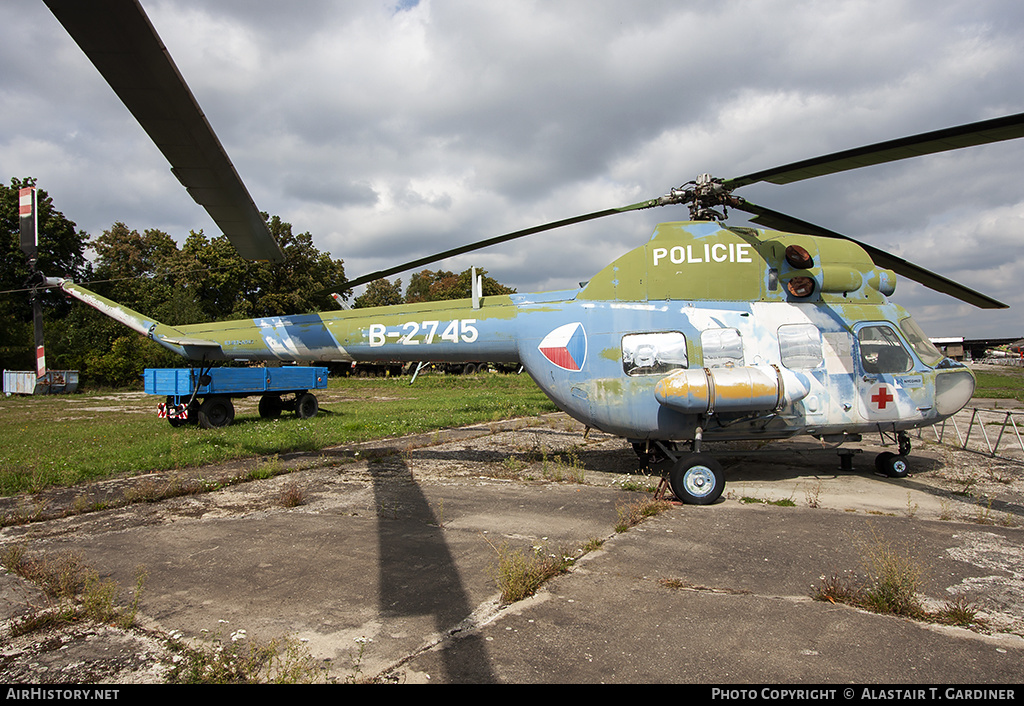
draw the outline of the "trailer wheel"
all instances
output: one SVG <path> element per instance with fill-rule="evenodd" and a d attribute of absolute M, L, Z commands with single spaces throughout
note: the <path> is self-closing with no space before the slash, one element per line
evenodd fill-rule
<path fill-rule="evenodd" d="M 225 397 L 212 397 L 204 400 L 199 410 L 199 422 L 202 427 L 206 429 L 210 429 L 224 427 L 229 425 L 233 422 L 235 411 L 232 403 L 230 399 Z"/>
<path fill-rule="evenodd" d="M 318 401 L 314 394 L 306 392 L 298 396 L 295 405 L 295 415 L 301 419 L 308 419 L 316 416 L 319 409 Z"/>
<path fill-rule="evenodd" d="M 279 395 L 264 395 L 260 398 L 258 409 L 260 417 L 266 419 L 271 419 L 279 417 L 284 407 L 283 403 Z"/>

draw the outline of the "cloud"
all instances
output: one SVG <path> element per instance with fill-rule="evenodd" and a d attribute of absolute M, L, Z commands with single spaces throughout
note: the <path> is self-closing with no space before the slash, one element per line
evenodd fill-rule
<path fill-rule="evenodd" d="M 143 0 L 143 4 L 261 209 L 280 216 L 345 262 L 351 276 L 479 239 L 562 218 L 655 197 L 705 171 L 727 178 L 832 151 L 1024 110 L 1024 6 L 1011 0 L 938 3 L 916 0 L 786 1 L 693 3 L 668 1 L 475 2 L 456 0 L 279 3 L 268 0 Z M 159 227 L 181 240 L 191 229 L 217 230 L 169 173 L 167 165 L 63 29 L 38 0 L 16 0 L 0 5 L 0 101 L 0 162 L 10 176 L 36 176 L 68 217 L 95 235 L 120 219 L 135 228 Z M 753 201 L 848 234 L 1015 303 L 1024 265 L 1019 258 L 1023 145 L 1006 143 L 787 185 L 754 185 L 742 193 Z M 648 237 L 657 221 L 684 219 L 685 211 L 671 209 L 618 216 L 533 237 L 438 265 L 455 271 L 476 264 L 520 292 L 573 286 Z M 1015 317 L 962 307 L 953 300 L 901 281 L 896 299 L 913 310 L 931 335 L 1024 335 Z"/>

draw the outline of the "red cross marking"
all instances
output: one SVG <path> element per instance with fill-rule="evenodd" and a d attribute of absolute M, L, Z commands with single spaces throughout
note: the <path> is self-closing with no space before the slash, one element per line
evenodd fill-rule
<path fill-rule="evenodd" d="M 870 398 L 873 403 L 875 403 L 879 410 L 884 410 L 886 407 L 888 402 L 894 401 L 894 397 L 890 394 L 885 386 L 881 386 L 875 394 Z"/>

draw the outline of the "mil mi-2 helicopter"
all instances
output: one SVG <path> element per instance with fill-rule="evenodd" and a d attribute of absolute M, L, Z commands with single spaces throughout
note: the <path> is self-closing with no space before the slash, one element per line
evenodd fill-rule
<path fill-rule="evenodd" d="M 579 222 L 658 206 L 687 205 L 689 221 L 660 223 L 649 241 L 615 260 L 578 288 L 543 293 L 483 296 L 476 276 L 470 299 L 169 327 L 65 280 L 44 280 L 188 359 L 205 365 L 215 361 L 488 361 L 519 363 L 556 405 L 583 424 L 629 440 L 642 458 L 667 475 L 673 493 L 685 503 L 708 504 L 719 498 L 725 485 L 721 465 L 701 447 L 711 440 L 782 439 L 804 434 L 837 444 L 874 432 L 896 440 L 900 453 L 884 452 L 875 460 L 878 471 L 897 478 L 908 474 L 909 429 L 932 425 L 958 412 L 969 400 L 976 384 L 970 369 L 940 354 L 905 310 L 891 301 L 898 274 L 981 308 L 1007 308 L 1002 303 L 874 247 L 746 201 L 732 192 L 759 181 L 781 184 L 900 159 L 1024 136 L 1024 113 L 844 151 L 730 179 L 702 176 L 658 198 L 558 221 L 463 246 L 343 283 L 346 289 L 473 250 Z M 274 261 L 283 257 L 235 170 L 137 0 L 45 0 L 47 4 L 169 160 L 173 172 L 246 258 Z M 728 208 L 751 213 L 759 229 L 726 225 Z"/>

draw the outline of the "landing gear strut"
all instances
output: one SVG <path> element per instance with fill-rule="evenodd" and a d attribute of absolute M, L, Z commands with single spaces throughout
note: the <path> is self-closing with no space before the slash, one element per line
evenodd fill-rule
<path fill-rule="evenodd" d="M 663 476 L 658 492 L 659 496 L 666 483 L 678 500 L 686 504 L 699 505 L 709 505 L 719 500 L 725 485 L 723 470 L 719 462 L 709 455 L 700 452 L 702 432 L 698 429 L 689 454 L 680 454 L 674 442 L 668 441 L 645 441 L 633 443 L 633 447 L 639 458 L 643 467 Z"/>

